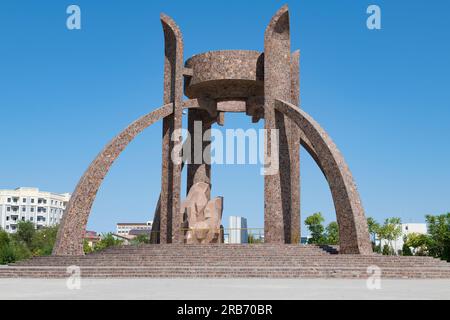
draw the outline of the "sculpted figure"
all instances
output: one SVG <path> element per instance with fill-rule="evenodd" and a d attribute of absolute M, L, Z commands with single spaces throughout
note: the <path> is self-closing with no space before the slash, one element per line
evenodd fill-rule
<path fill-rule="evenodd" d="M 187 244 L 196 244 L 219 243 L 221 242 L 221 221 L 223 209 L 223 197 L 217 197 L 209 201 L 210 195 L 210 188 L 209 184 L 200 181 L 192 186 L 185 201 L 181 204 L 181 209 L 184 219 L 184 229 L 187 230 L 185 238 Z"/>

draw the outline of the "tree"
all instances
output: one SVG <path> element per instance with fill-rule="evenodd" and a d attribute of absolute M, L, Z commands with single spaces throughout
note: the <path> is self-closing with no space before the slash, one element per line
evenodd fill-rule
<path fill-rule="evenodd" d="M 29 241 L 29 231 L 28 226 L 21 226 L 19 223 L 19 229 L 20 227 L 22 232 L 19 237 L 16 233 L 13 237 L 6 232 L 0 229 L 0 264 L 7 264 L 11 263 L 31 257 L 31 253 L 26 244 L 25 240 Z"/>
<path fill-rule="evenodd" d="M 256 237 L 253 233 L 249 233 L 248 236 L 247 242 L 250 244 L 253 244 L 262 243 L 262 239 L 260 237 Z"/>
<path fill-rule="evenodd" d="M 0 246 L 0 265 L 12 263 L 16 261 L 16 257 L 13 246 L 8 243 Z"/>
<path fill-rule="evenodd" d="M 450 261 L 450 213 L 445 214 L 436 216 L 428 215 L 426 217 L 428 228 L 429 240 L 428 244 L 429 254 L 434 257 L 440 258 L 444 260 Z"/>
<path fill-rule="evenodd" d="M 19 221 L 17 225 L 17 231 L 13 236 L 16 241 L 20 242 L 20 241 L 24 242 L 27 247 L 31 249 L 32 243 L 32 241 L 36 231 L 35 227 L 33 223 L 29 221 Z"/>
<path fill-rule="evenodd" d="M 144 244 L 149 244 L 150 242 L 150 236 L 147 234 L 139 234 L 141 235 L 137 235 L 134 239 L 133 238 L 131 242 L 133 245 Z"/>
<path fill-rule="evenodd" d="M 404 242 L 404 247 L 412 248 L 414 249 L 413 251 L 415 255 L 418 255 L 422 256 L 427 255 L 428 247 L 430 240 L 428 235 L 416 233 L 410 233 L 404 238 L 406 238 Z"/>
<path fill-rule="evenodd" d="M 308 241 L 309 244 L 324 244 L 326 241 L 324 233 L 324 227 L 322 224 L 325 220 L 320 212 L 318 212 L 310 216 L 305 219 L 305 224 L 310 232 L 311 236 L 311 237 Z"/>
<path fill-rule="evenodd" d="M 410 248 L 407 244 L 405 241 L 402 247 L 402 255 L 405 256 L 412 256 L 413 254 L 413 253 Z"/>
<path fill-rule="evenodd" d="M 384 255 L 394 255 L 394 250 L 390 245 L 386 244 L 383 246 L 382 253 Z"/>
<path fill-rule="evenodd" d="M 85 254 L 87 254 L 93 252 L 93 248 L 89 245 L 89 242 L 85 239 L 84 238 L 83 245 L 83 249 Z"/>
<path fill-rule="evenodd" d="M 380 229 L 380 225 L 374 218 L 370 217 L 368 217 L 367 220 L 368 229 L 370 237 L 371 237 L 372 247 L 373 251 L 377 253 L 381 253 L 381 245 L 378 245 L 376 244 L 377 236 L 379 233 Z"/>
<path fill-rule="evenodd" d="M 10 242 L 10 238 L 8 233 L 0 228 L 0 248 L 9 244 Z"/>
<path fill-rule="evenodd" d="M 326 228 L 326 236 L 325 234 L 326 240 L 326 244 L 332 245 L 336 245 L 339 244 L 339 227 L 337 223 L 338 222 L 332 221 L 334 222 L 329 223 L 327 227 Z"/>
<path fill-rule="evenodd" d="M 10 244 L 10 239 L 9 234 L 5 231 L 0 229 L 0 265 L 3 264 L 7 264 L 13 262 L 14 262 L 14 252 L 12 247 Z"/>
<path fill-rule="evenodd" d="M 51 255 L 56 239 L 58 228 L 58 226 L 53 226 L 51 227 L 47 227 L 39 230 L 34 233 L 31 244 L 29 248 L 32 252 L 34 256 L 46 256 Z"/>
<path fill-rule="evenodd" d="M 382 239 L 387 241 L 388 250 L 383 245 L 383 254 L 389 253 L 390 254 L 395 254 L 393 247 L 393 241 L 397 240 L 402 234 L 401 223 L 401 218 L 392 217 L 394 218 L 389 218 L 385 220 L 384 224 L 380 227 L 377 233 L 381 241 Z"/>
<path fill-rule="evenodd" d="M 116 239 L 112 233 L 107 233 L 102 235 L 101 240 L 96 243 L 94 247 L 94 251 L 104 250 L 105 249 L 109 247 L 121 245 L 123 242 L 123 240 Z"/>
<path fill-rule="evenodd" d="M 372 217 L 368 217 L 367 219 L 367 223 L 370 236 L 371 236 L 373 245 L 375 245 L 377 235 L 379 231 L 380 227 L 379 223 L 373 218 Z"/>

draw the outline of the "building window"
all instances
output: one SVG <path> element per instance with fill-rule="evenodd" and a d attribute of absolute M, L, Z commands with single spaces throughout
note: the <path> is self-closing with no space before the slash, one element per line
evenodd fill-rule
<path fill-rule="evenodd" d="M 29 220 L 32 221 L 33 221 L 33 217 L 30 217 Z"/>
<path fill-rule="evenodd" d="M 22 208 L 22 212 L 26 212 L 26 207 L 24 205 Z"/>
<path fill-rule="evenodd" d="M 10 212 L 11 211 L 11 207 L 7 207 L 7 212 Z"/>
<path fill-rule="evenodd" d="M 30 210 L 32 212 L 34 212 L 34 207 L 31 207 Z"/>
<path fill-rule="evenodd" d="M 31 203 L 34 203 L 34 199 L 31 199 Z"/>
<path fill-rule="evenodd" d="M 11 198 L 8 198 L 7 201 L 9 204 L 11 202 Z"/>
<path fill-rule="evenodd" d="M 23 198 L 22 201 L 24 203 L 26 203 L 26 198 Z"/>
<path fill-rule="evenodd" d="M 25 221 L 25 217 L 22 217 L 21 220 L 24 221 Z"/>
<path fill-rule="evenodd" d="M 8 215 L 6 218 L 6 221 L 9 221 L 10 219 L 10 217 Z"/>

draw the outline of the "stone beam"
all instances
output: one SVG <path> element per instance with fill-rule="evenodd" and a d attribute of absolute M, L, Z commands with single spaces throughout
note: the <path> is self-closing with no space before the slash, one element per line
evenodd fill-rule
<path fill-rule="evenodd" d="M 290 120 L 288 121 L 290 133 L 288 137 L 289 149 L 291 194 L 290 243 L 299 243 L 301 238 L 301 215 L 300 192 L 300 142 L 298 126 Z M 300 76 L 300 51 L 295 51 L 291 56 L 291 97 L 290 101 L 293 105 L 298 106 L 300 105 L 300 82 L 299 84 Z"/>

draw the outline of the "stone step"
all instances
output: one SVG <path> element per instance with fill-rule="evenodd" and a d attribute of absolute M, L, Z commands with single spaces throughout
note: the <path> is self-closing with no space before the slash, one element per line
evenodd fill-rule
<path fill-rule="evenodd" d="M 318 246 L 312 245 L 269 245 L 263 244 L 253 245 L 251 244 L 233 245 L 185 245 L 165 244 L 167 245 L 153 245 L 123 246 L 109 247 L 101 252 L 121 251 L 144 250 L 179 250 L 187 251 L 200 250 L 217 250 L 224 251 L 241 250 L 239 251 L 248 250 L 310 250 L 327 252 L 327 251 Z"/>
<path fill-rule="evenodd" d="M 160 278 L 231 278 L 329 278 L 367 278 L 368 276 L 366 268 L 357 268 L 351 267 L 347 268 L 325 267 L 291 267 L 287 268 L 274 267 L 270 268 L 256 267 L 226 267 L 196 267 L 186 268 L 182 267 L 160 268 L 149 267 L 139 268 L 101 268 L 95 267 L 91 268 L 85 267 L 80 269 L 82 277 L 90 277 L 103 278 L 116 277 L 130 278 L 137 277 Z M 450 278 L 450 270 L 424 268 L 420 270 L 413 268 L 399 270 L 398 268 L 386 268 L 382 270 L 381 278 Z M 69 276 L 66 272 L 66 268 L 11 268 L 8 270 L 0 268 L 0 278 L 15 277 L 66 278 Z"/>
<path fill-rule="evenodd" d="M 129 254 L 162 254 L 171 253 L 184 254 L 188 253 L 193 254 L 220 254 L 224 255 L 235 254 L 259 254 L 263 253 L 286 254 L 306 254 L 327 255 L 331 255 L 324 251 L 307 249 L 297 250 L 293 249 L 289 250 L 263 250 L 259 249 L 251 250 L 252 249 L 244 250 L 208 250 L 204 249 L 200 250 L 197 249 L 193 250 L 154 250 L 137 250 L 120 250 L 98 253 L 90 254 L 92 255 Z"/>
<path fill-rule="evenodd" d="M 55 261 L 89 261 L 100 261 L 104 260 L 111 261 L 117 260 L 124 261 L 139 261 L 143 260 L 156 261 L 170 261 L 174 260 L 179 261 L 184 261 L 188 260 L 197 261 L 202 261 L 233 260 L 240 261 L 242 257 L 247 258 L 244 260 L 265 261 L 273 260 L 276 261 L 290 260 L 295 261 L 299 260 L 318 261 L 328 261 L 332 262 L 337 261 L 360 262 L 391 262 L 434 263 L 449 264 L 444 261 L 436 259 L 412 259 L 408 257 L 358 256 L 352 256 L 340 255 L 332 256 L 302 255 L 270 255 L 266 256 L 262 255 L 250 256 L 252 255 L 220 256 L 186 255 L 174 255 L 168 254 L 166 255 L 100 255 L 94 256 L 88 255 L 75 257 L 61 256 L 36 257 L 24 262 Z"/>
<path fill-rule="evenodd" d="M 64 278 L 68 277 L 66 266 L 80 265 L 83 277 L 111 278 L 149 277 L 156 278 L 268 278 L 367 278 L 367 267 L 373 265 L 380 266 L 383 278 L 450 278 L 450 264 L 430 257 L 406 257 L 374 255 L 347 255 L 331 254 L 319 246 L 311 245 L 286 245 L 280 244 L 260 245 L 171 245 L 148 245 L 113 247 L 103 251 L 77 257 L 63 256 L 37 257 L 8 266 L 0 268 L 0 277 Z"/>
<path fill-rule="evenodd" d="M 72 263 L 57 263 L 59 264 L 43 265 L 32 265 L 36 267 L 45 267 L 49 266 L 54 267 L 66 267 L 74 265 L 82 267 L 133 267 L 137 268 L 144 267 L 152 267 L 169 268 L 173 266 L 173 264 L 167 263 L 145 263 L 137 265 L 113 263 L 86 263 L 82 264 Z M 299 267 L 309 267 L 313 268 L 318 267 L 341 268 L 367 268 L 374 265 L 372 264 L 360 264 L 356 265 L 348 264 L 344 264 L 302 263 L 298 264 L 288 263 L 269 263 L 265 264 L 258 264 L 259 267 L 290 267 L 294 266 Z M 411 268 L 422 269 L 420 268 L 439 269 L 444 269 L 450 271 L 450 267 L 439 265 L 403 265 L 381 264 L 377 264 L 376 266 L 382 269 L 387 268 L 394 268 L 398 269 Z M 185 268 L 196 267 L 232 267 L 237 264 L 225 263 L 181 263 L 177 266 Z M 246 263 L 244 264 L 240 264 L 241 267 L 254 267 L 256 264 Z M 26 265 L 22 265 L 21 267 L 26 267 Z"/>
<path fill-rule="evenodd" d="M 447 262 L 435 259 L 431 260 L 394 259 L 374 258 L 349 258 L 341 256 L 337 257 L 321 257 L 313 256 L 309 257 L 301 256 L 296 257 L 292 256 L 267 257 L 263 256 L 250 257 L 248 256 L 243 259 L 239 257 L 211 257 L 175 256 L 130 256 L 125 258 L 120 256 L 111 256 L 93 257 L 86 256 L 82 257 L 38 257 L 22 262 L 18 262 L 18 264 L 53 263 L 90 262 L 94 263 L 111 262 L 136 263 L 145 262 L 161 262 L 178 263 L 182 262 L 199 263 L 199 262 L 212 263 L 221 261 L 234 263 L 257 262 L 265 263 L 274 262 L 285 262 L 338 263 L 346 263 L 350 264 L 361 263 L 365 264 L 367 263 L 390 264 L 404 265 L 408 264 L 419 265 L 446 265 L 450 266 Z"/>

